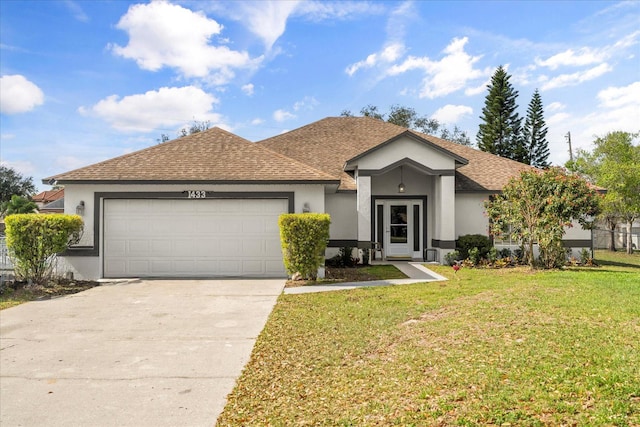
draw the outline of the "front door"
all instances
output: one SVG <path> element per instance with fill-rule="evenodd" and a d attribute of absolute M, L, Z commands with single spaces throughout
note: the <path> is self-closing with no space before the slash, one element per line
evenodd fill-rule
<path fill-rule="evenodd" d="M 383 242 L 384 251 L 386 258 L 421 258 L 423 217 L 423 204 L 421 200 L 408 200 L 401 199 L 397 200 L 380 200 L 376 202 L 378 215 L 376 219 L 378 225 L 376 229 L 385 236 L 377 235 L 377 241 Z"/>

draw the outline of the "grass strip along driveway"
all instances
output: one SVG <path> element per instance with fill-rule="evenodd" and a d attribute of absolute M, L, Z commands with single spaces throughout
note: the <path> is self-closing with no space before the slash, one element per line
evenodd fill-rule
<path fill-rule="evenodd" d="M 434 267 L 435 271 L 451 279 L 444 282 L 300 295 L 282 295 L 255 347 L 250 360 L 218 421 L 219 426 L 254 425 L 324 425 L 328 426 L 519 425 L 529 426 L 564 425 L 596 425 L 640 426 L 640 254 L 611 256 L 601 253 L 600 267 L 535 272 L 525 269 L 485 270 L 463 269 L 456 274 L 448 267 Z"/>

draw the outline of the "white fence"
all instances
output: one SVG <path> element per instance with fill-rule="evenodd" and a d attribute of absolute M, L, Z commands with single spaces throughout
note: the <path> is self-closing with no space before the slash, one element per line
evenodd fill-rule
<path fill-rule="evenodd" d="M 13 270 L 13 265 L 8 255 L 8 253 L 5 238 L 4 236 L 0 236 L 0 271 Z"/>
<path fill-rule="evenodd" d="M 594 249 L 608 249 L 611 239 L 612 231 L 604 229 L 595 229 L 593 232 Z M 625 249 L 627 244 L 627 231 L 625 230 L 616 229 L 612 233 L 616 250 Z M 636 250 L 640 249 L 640 231 L 637 227 L 632 228 L 631 238 L 632 248 Z"/>

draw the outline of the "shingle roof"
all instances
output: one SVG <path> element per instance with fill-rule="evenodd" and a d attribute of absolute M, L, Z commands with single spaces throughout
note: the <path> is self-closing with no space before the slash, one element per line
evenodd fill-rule
<path fill-rule="evenodd" d="M 64 197 L 64 188 L 58 188 L 60 189 L 55 189 L 41 192 L 36 195 L 32 196 L 31 200 L 35 202 L 48 203 L 60 199 Z"/>
<path fill-rule="evenodd" d="M 346 161 L 391 139 L 407 131 L 406 128 L 368 117 L 330 117 L 277 136 L 263 140 L 259 144 L 341 179 L 340 190 L 355 190 L 356 186 L 353 178 L 342 170 Z M 500 191 L 511 177 L 518 175 L 521 171 L 531 169 L 530 166 L 429 135 L 414 131 L 410 132 L 458 156 L 468 160 L 468 164 L 459 167 L 456 171 L 456 191 Z"/>
<path fill-rule="evenodd" d="M 219 128 L 214 128 L 197 133 L 75 170 L 43 179 L 46 184 L 53 179 L 60 183 L 71 182 L 155 182 L 159 181 L 190 182 L 200 181 L 251 182 L 277 181 L 290 182 L 337 182 L 337 178 L 305 164 L 296 161 Z"/>

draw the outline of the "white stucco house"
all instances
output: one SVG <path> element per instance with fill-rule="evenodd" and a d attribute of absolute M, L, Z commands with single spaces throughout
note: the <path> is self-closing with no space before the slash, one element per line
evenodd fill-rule
<path fill-rule="evenodd" d="M 454 249 L 456 239 L 461 235 L 478 233 L 488 235 L 488 221 L 482 203 L 492 194 L 498 193 L 510 178 L 531 167 L 513 161 L 378 120 L 365 117 L 334 117 L 324 119 L 286 133 L 254 143 L 218 128 L 187 136 L 79 169 L 46 178 L 42 182 L 63 185 L 65 189 L 65 212 L 84 215 L 85 229 L 82 241 L 64 254 L 65 267 L 79 277 L 88 279 L 122 277 L 198 277 L 229 276 L 284 277 L 277 219 L 282 212 L 318 212 L 331 214 L 329 250 L 345 246 L 364 248 L 378 247 L 386 259 L 443 259 L 444 254 Z M 591 247 L 591 233 L 574 227 L 566 236 L 565 245 L 569 247 Z"/>

